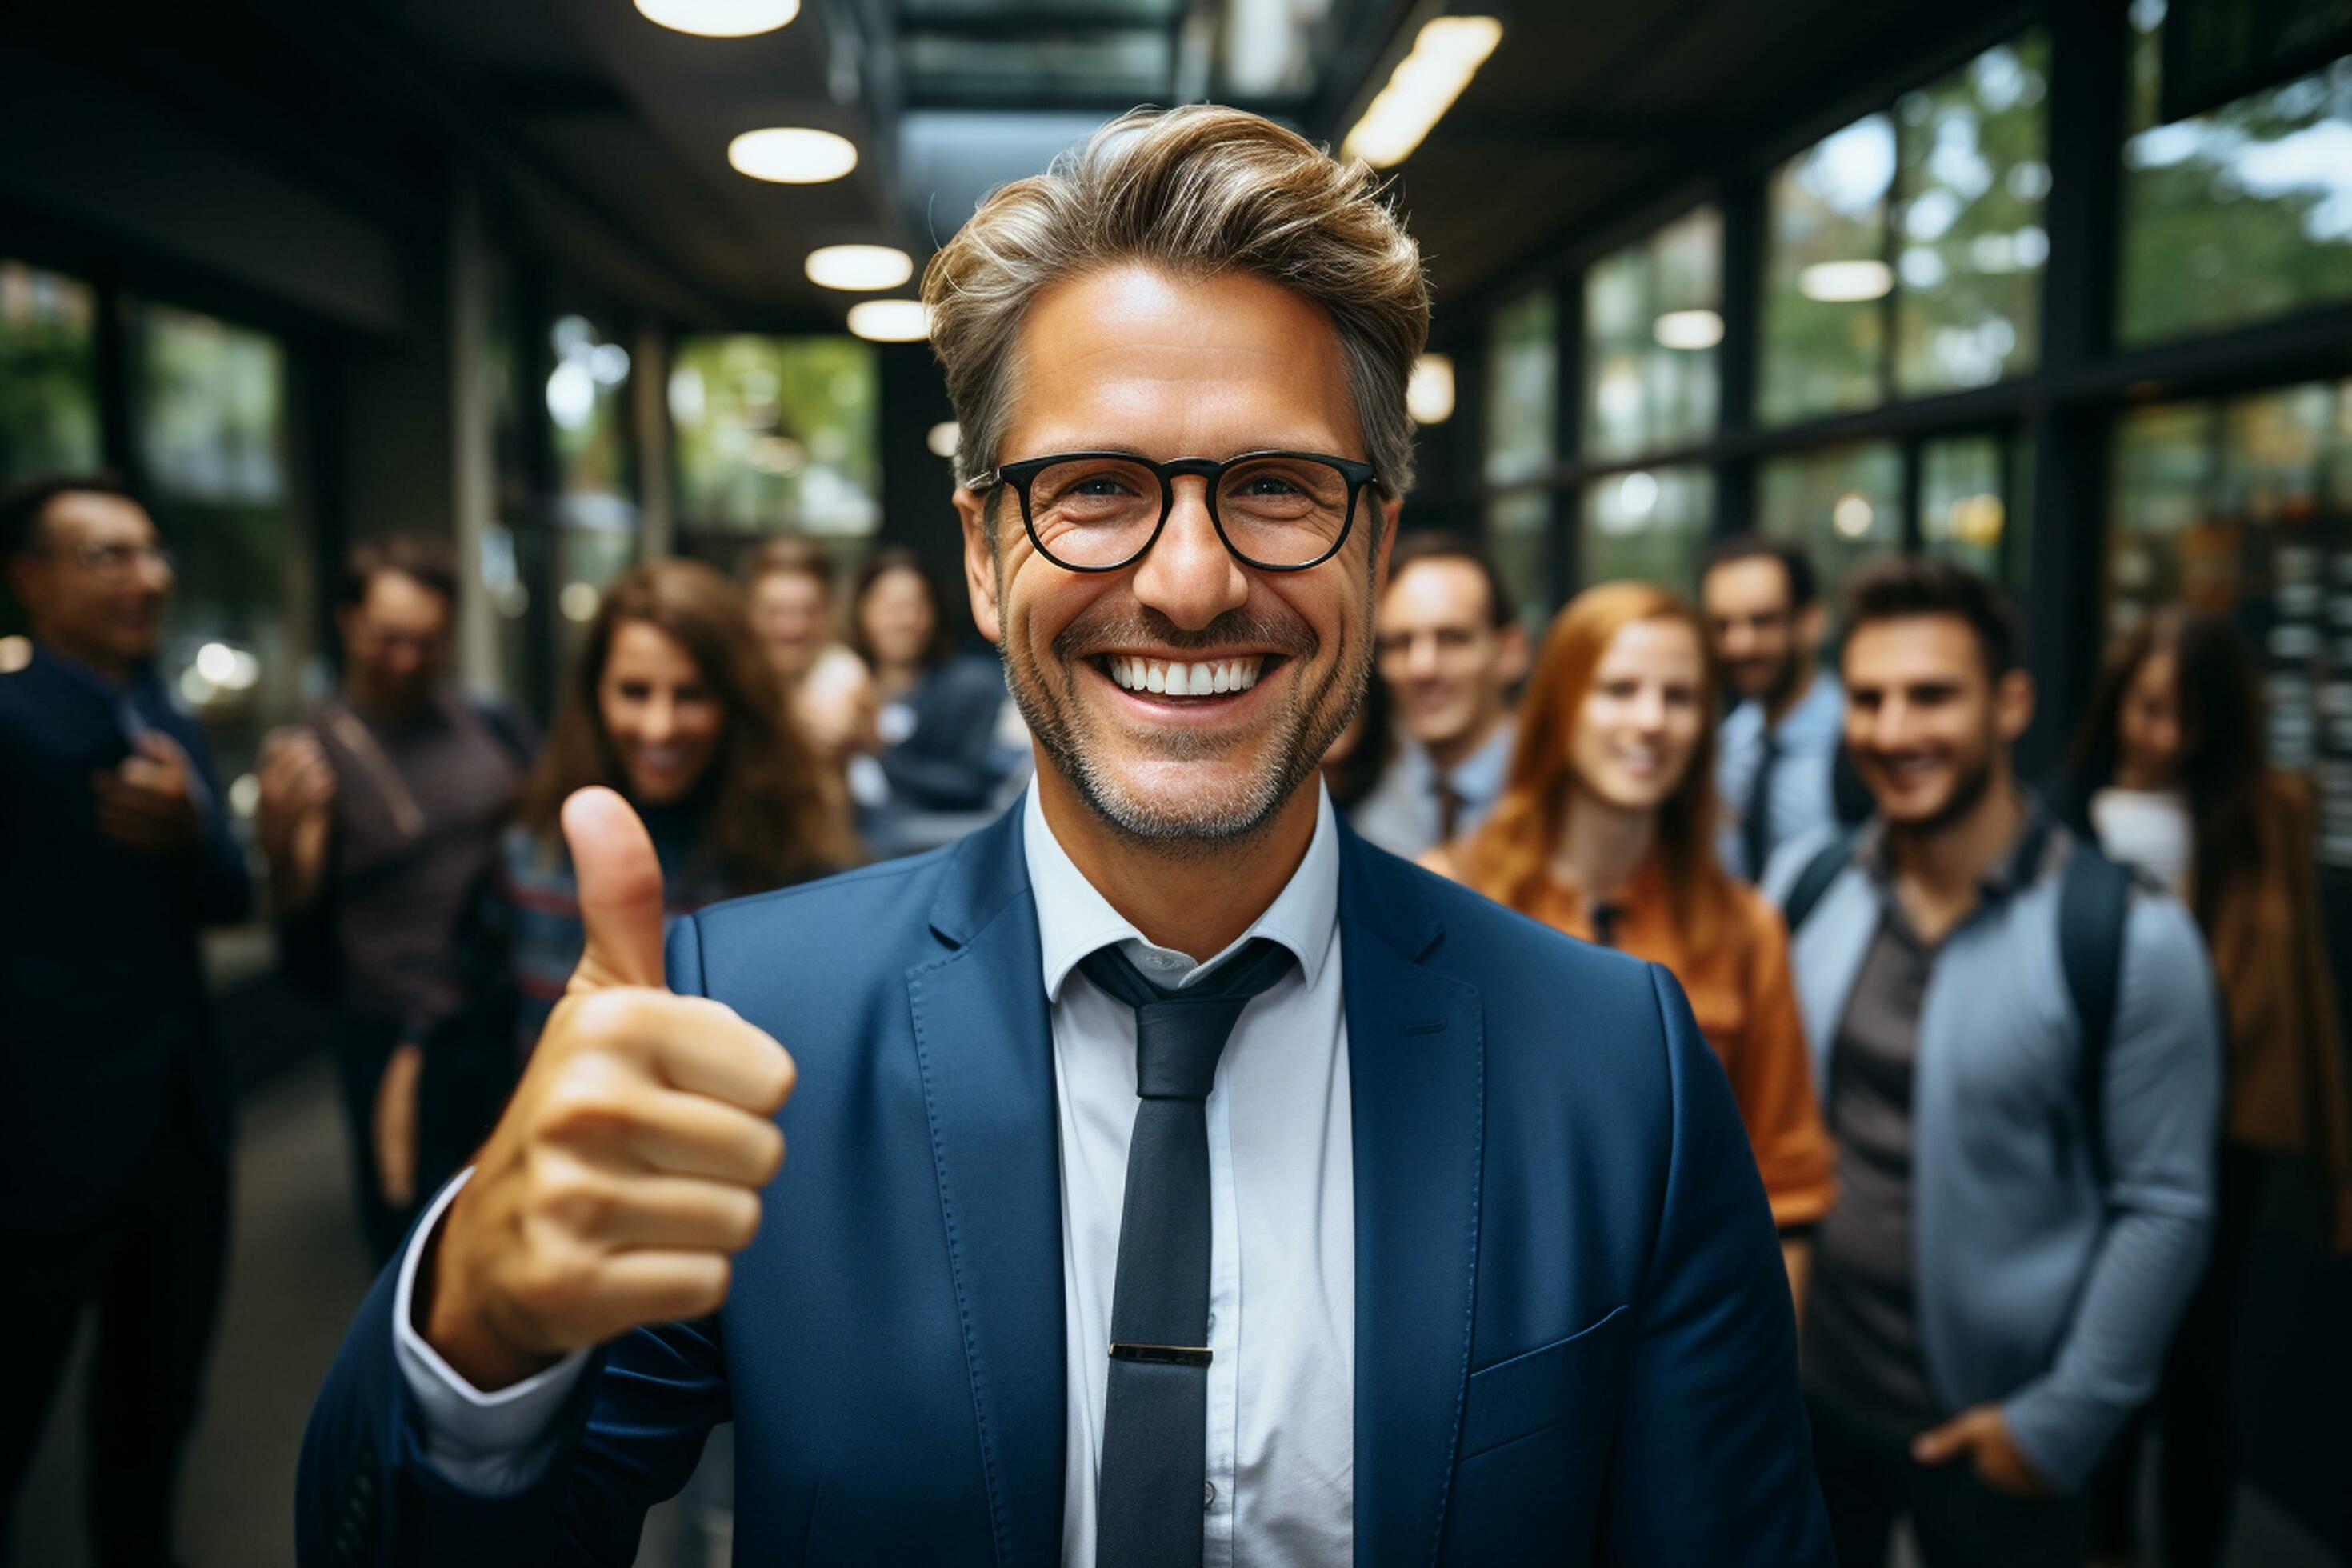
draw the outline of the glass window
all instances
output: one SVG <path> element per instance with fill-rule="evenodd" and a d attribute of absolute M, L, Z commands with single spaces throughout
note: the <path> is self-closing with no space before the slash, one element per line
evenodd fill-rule
<path fill-rule="evenodd" d="M 225 782 L 248 772 L 264 731 L 297 717 L 302 708 L 301 670 L 310 649 L 306 617 L 289 607 L 310 604 L 307 536 L 293 516 L 288 475 L 288 372 L 284 347 L 271 335 L 194 312 L 147 303 L 134 311 L 133 417 L 158 523 L 176 551 L 177 584 L 168 611 L 161 662 L 163 676 L 205 726 Z"/>
<path fill-rule="evenodd" d="M 787 338 L 737 334 L 681 340 L 668 386 L 683 517 L 691 529 L 751 532 L 782 531 L 811 535 L 864 537 L 879 525 L 879 366 L 872 346 L 851 337 Z"/>
<path fill-rule="evenodd" d="M 1769 231 L 1761 342 L 1760 416 L 1768 424 L 1870 407 L 1883 397 L 1885 310 L 1881 301 L 1894 282 L 1885 259 L 1887 205 L 1896 166 L 1895 135 L 1888 116 L 1872 115 L 1832 136 L 1776 171 L 1769 186 Z"/>
<path fill-rule="evenodd" d="M 1873 407 L 1892 391 L 1907 395 L 1984 384 L 2031 368 L 2036 361 L 2040 284 L 2049 245 L 2042 216 L 2051 181 L 2046 145 L 2048 44 L 2044 33 L 2031 29 L 1900 100 L 1892 114 L 1868 115 L 1786 163 L 1771 177 L 1759 398 L 1761 419 L 1779 424 Z"/>
<path fill-rule="evenodd" d="M 1554 463 L 1558 371 L 1557 306 L 1551 292 L 1539 289 L 1496 310 L 1489 326 L 1484 476 L 1489 482 L 1505 483 L 1543 475 Z"/>
<path fill-rule="evenodd" d="M 1550 573 L 1553 493 L 1545 489 L 1507 493 L 1489 500 L 1486 510 L 1486 543 L 1500 574 L 1517 594 L 1516 614 L 1532 633 L 1543 627 L 1551 608 Z"/>
<path fill-rule="evenodd" d="M 1988 434 L 1929 440 L 1921 447 L 1921 534 L 1926 552 L 1972 568 L 2001 584 L 2020 603 L 2026 583 L 2028 546 L 2025 498 L 2030 495 L 2029 441 L 2022 436 L 2008 438 Z"/>
<path fill-rule="evenodd" d="M 1893 442 L 1877 441 L 1816 449 L 1772 458 L 1760 465 L 1758 475 L 1758 523 L 1763 534 L 1801 542 L 1809 552 L 1824 592 L 1833 595 L 1853 568 L 1897 552 L 1902 545 L 1901 500 L 1902 466 L 1900 452 Z"/>
<path fill-rule="evenodd" d="M 1583 456 L 1593 460 L 1630 458 L 1698 443 L 1714 434 L 1717 413 L 1717 344 L 1721 337 L 1721 219 L 1716 208 L 1703 207 L 1593 265 L 1585 275 Z"/>
<path fill-rule="evenodd" d="M 101 457 L 95 342 L 96 302 L 93 289 L 78 279 L 0 259 L 0 485 L 47 472 L 86 470 L 100 467 Z"/>
<path fill-rule="evenodd" d="M 2127 630 L 2160 606 L 2180 602 L 2232 617 L 2244 634 L 2264 679 L 2270 763 L 2312 773 L 2322 800 L 2321 859 L 2352 868 L 2352 515 L 2345 479 L 2352 464 L 2352 381 L 2294 385 L 2224 400 L 2153 405 L 2133 410 L 2119 422 L 2114 444 L 2107 557 L 2109 628 Z"/>
<path fill-rule="evenodd" d="M 574 314 L 559 318 L 551 331 L 555 362 L 545 386 L 545 405 L 551 426 L 560 493 L 569 500 L 590 497 L 631 503 L 635 496 L 634 464 L 628 433 L 628 384 L 632 363 L 625 346 L 607 340 L 602 331 L 585 317 Z"/>
<path fill-rule="evenodd" d="M 2163 4 L 2141 0 L 2134 5 L 2128 136 L 2124 148 L 2123 229 L 2118 331 L 2125 342 L 2139 343 L 2235 325 L 2352 299 L 2352 58 L 2191 119 L 2158 124 Z"/>
<path fill-rule="evenodd" d="M 1712 471 L 1702 465 L 1681 465 L 1611 476 L 1587 487 L 1580 543 L 1580 583 L 1583 586 L 1621 579 L 1643 579 L 1687 594 L 1710 526 L 1714 501 Z"/>
<path fill-rule="evenodd" d="M 1981 54 L 1968 67 L 1903 98 L 1898 106 L 1902 205 L 1897 221 L 1896 383 L 1905 394 L 1989 384 L 2035 363 L 2041 275 L 2048 247 L 2042 210 L 2051 182 L 2046 143 L 2047 44 L 2042 33 L 2033 32 Z"/>

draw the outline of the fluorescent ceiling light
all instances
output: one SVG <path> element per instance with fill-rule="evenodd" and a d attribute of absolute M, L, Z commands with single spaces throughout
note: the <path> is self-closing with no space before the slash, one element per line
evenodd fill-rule
<path fill-rule="evenodd" d="M 815 129 L 774 127 L 751 131 L 735 137 L 727 148 L 730 164 L 746 176 L 773 183 L 814 184 L 842 178 L 857 165 L 857 151 L 852 142 L 834 133 Z"/>
<path fill-rule="evenodd" d="M 792 22 L 800 11 L 800 0 L 635 0 L 636 8 L 647 18 L 667 28 L 697 36 L 717 37 L 748 37 L 772 31 Z"/>
<path fill-rule="evenodd" d="M 961 436 L 959 425 L 953 421 L 945 421 L 934 425 L 927 434 L 927 447 L 935 456 L 952 460 L 957 453 Z"/>
<path fill-rule="evenodd" d="M 911 300 L 866 300 L 852 307 L 846 319 L 850 331 L 860 338 L 882 342 L 908 342 L 923 341 L 929 334 L 928 310 L 919 301 Z"/>
<path fill-rule="evenodd" d="M 1885 261 L 1871 259 L 1822 262 L 1804 268 L 1798 276 L 1799 291 L 1807 298 L 1821 302 L 1860 302 L 1882 298 L 1891 290 L 1894 281 L 1893 271 Z"/>
<path fill-rule="evenodd" d="M 1341 144 L 1343 156 L 1360 157 L 1376 167 L 1388 168 L 1402 163 L 1414 151 L 1497 44 L 1503 30 L 1501 22 L 1492 16 L 1440 16 L 1423 25 L 1411 50 Z"/>
<path fill-rule="evenodd" d="M 1406 391 L 1407 412 L 1415 424 L 1426 426 L 1442 424 L 1451 417 L 1455 403 L 1454 366 L 1450 357 L 1440 353 L 1423 353 L 1418 357 L 1411 372 Z"/>
<path fill-rule="evenodd" d="M 1713 310 L 1692 309 L 1662 313 L 1654 322 L 1654 338 L 1663 347 L 1677 350 L 1704 350 L 1716 346 L 1723 337 L 1724 326 L 1720 315 Z"/>
<path fill-rule="evenodd" d="M 912 260 L 906 252 L 889 247 L 870 245 L 839 245 L 822 247 L 808 254 L 804 266 L 807 278 L 823 287 L 845 290 L 872 290 L 894 288 L 905 283 L 912 275 Z"/>

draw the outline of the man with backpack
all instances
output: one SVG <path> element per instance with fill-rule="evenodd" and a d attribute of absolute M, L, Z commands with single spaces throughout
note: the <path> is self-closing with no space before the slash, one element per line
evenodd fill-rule
<path fill-rule="evenodd" d="M 2210 964 L 2188 912 L 2072 837 L 2015 777 L 2010 751 L 2031 720 L 2034 696 L 2007 607 L 1984 578 L 1940 562 L 1904 559 L 1867 571 L 1852 584 L 1843 665 L 1846 742 L 1877 811 L 1858 831 L 1823 830 L 1783 848 L 1766 880 L 1790 919 L 1793 963 L 1828 1121 L 1841 1149 L 1841 1202 L 1819 1230 L 1802 1358 L 1815 1448 L 1840 1562 L 1880 1563 L 1895 1519 L 1907 1515 L 1927 1564 L 2080 1565 L 2088 1556 L 2084 1481 L 2135 1408 L 2147 1398 L 2207 1246 L 2221 1058 Z"/>

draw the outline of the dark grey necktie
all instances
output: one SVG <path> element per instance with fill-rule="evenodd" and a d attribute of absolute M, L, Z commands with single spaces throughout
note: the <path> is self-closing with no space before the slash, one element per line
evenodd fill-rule
<path fill-rule="evenodd" d="M 1740 838 L 1746 864 L 1743 876 L 1749 881 L 1761 881 L 1772 849 L 1770 798 L 1774 769 L 1780 758 L 1780 746 L 1768 723 L 1762 732 L 1757 765 L 1741 819 Z"/>
<path fill-rule="evenodd" d="M 1081 965 L 1097 987 L 1136 1010 L 1139 1103 L 1128 1160 L 1111 1326 L 1104 1433 L 1098 1487 L 1097 1559 L 1106 1568 L 1199 1567 L 1206 1508 L 1205 1437 L 1211 1250 L 1210 1173 L 1204 1102 L 1227 1037 L 1248 1001 L 1275 984 L 1291 965 L 1289 951 L 1261 938 L 1196 986 L 1167 992 L 1148 980 L 1113 948 L 1096 951 Z"/>

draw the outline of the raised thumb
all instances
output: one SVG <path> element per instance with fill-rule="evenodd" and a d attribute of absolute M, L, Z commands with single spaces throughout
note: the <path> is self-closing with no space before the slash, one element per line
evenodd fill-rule
<path fill-rule="evenodd" d="M 647 830 L 626 802 L 610 788 L 593 786 L 575 791 L 564 803 L 560 818 L 572 865 L 585 938 L 583 952 L 566 989 L 572 994 L 615 985 L 662 986 L 665 982 L 662 876 Z"/>

